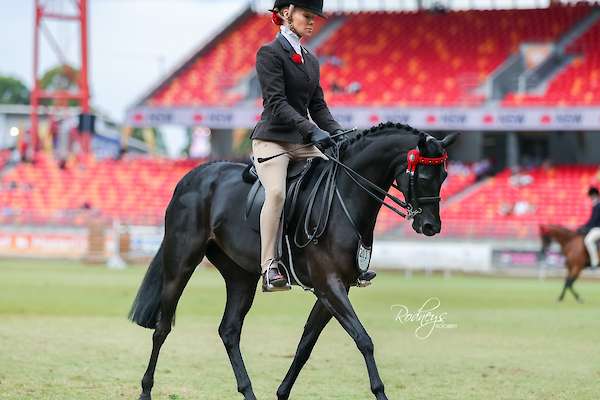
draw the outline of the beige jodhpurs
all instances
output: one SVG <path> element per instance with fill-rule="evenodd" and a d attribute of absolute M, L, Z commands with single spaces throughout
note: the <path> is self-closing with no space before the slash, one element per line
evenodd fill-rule
<path fill-rule="evenodd" d="M 297 160 L 315 157 L 328 158 L 315 146 L 298 149 L 302 144 L 296 144 L 252 139 L 252 151 L 258 177 L 265 189 L 265 199 L 260 216 L 261 256 L 261 269 L 263 273 L 275 258 L 278 229 L 286 197 L 286 181 L 288 165 L 291 160 Z M 289 154 L 283 155 L 262 163 L 257 162 L 257 158 L 264 158 L 295 149 L 299 150 Z"/>
<path fill-rule="evenodd" d="M 592 228 L 587 234 L 584 239 L 584 242 L 588 251 L 590 258 L 591 266 L 599 267 L 599 260 L 597 247 L 597 243 L 600 239 L 600 228 Z"/>

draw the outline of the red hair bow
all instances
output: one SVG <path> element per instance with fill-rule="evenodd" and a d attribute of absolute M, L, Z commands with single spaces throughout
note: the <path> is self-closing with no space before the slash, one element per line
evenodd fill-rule
<path fill-rule="evenodd" d="M 279 15 L 277 12 L 273 11 L 272 14 L 272 22 L 276 25 L 281 25 L 283 24 L 283 20 Z"/>
<path fill-rule="evenodd" d="M 294 53 L 291 58 L 293 59 L 291 60 L 297 64 L 302 64 L 303 62 L 301 55 L 297 53 Z"/>

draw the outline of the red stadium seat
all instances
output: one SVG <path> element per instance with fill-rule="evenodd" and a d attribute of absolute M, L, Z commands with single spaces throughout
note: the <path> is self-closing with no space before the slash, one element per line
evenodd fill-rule
<path fill-rule="evenodd" d="M 483 103 L 485 97 L 477 90 L 493 71 L 526 41 L 553 41 L 591 10 L 588 5 L 556 6 L 543 9 L 517 10 L 483 10 L 455 11 L 435 14 L 428 11 L 414 12 L 364 12 L 341 15 L 346 20 L 316 51 L 322 57 L 321 78 L 330 104 L 341 106 L 379 105 L 402 106 L 414 105 L 475 106 Z M 254 70 L 256 51 L 262 44 L 271 41 L 277 29 L 266 15 L 251 14 L 230 28 L 210 47 L 201 52 L 152 96 L 147 105 L 158 106 L 233 105 L 243 100 L 241 94 L 230 91 Z M 537 104 L 544 102 L 579 103 L 590 104 L 598 101 L 599 64 L 597 59 L 598 33 L 592 32 L 579 39 L 570 51 L 585 55 L 582 62 L 576 62 L 556 79 L 546 95 L 540 98 L 510 95 L 505 101 L 506 105 Z M 336 19 L 317 23 L 317 30 Z M 331 62 L 329 57 L 337 58 L 336 62 Z"/>
<path fill-rule="evenodd" d="M 0 202 L 1 206 L 0 223 L 84 224 L 87 220 L 85 214 L 91 212 L 83 207 L 87 202 L 102 217 L 108 219 L 121 218 L 123 222 L 132 224 L 141 223 L 158 225 L 162 223 L 166 206 L 179 179 L 199 162 L 195 160 L 169 160 L 158 158 L 135 158 L 120 162 L 115 162 L 111 160 L 101 161 L 75 166 L 71 169 L 61 170 L 51 159 L 37 165 L 22 164 L 4 174 L 1 179 Z M 17 188 L 10 189 L 11 182 L 17 182 Z"/>
<path fill-rule="evenodd" d="M 450 194 L 459 192 L 471 183 L 473 178 L 465 175 L 463 183 L 453 183 L 451 179 L 441 192 L 443 198 L 441 210 L 442 226 L 441 236 L 457 237 L 520 238 L 532 238 L 538 235 L 539 224 L 559 224 L 574 228 L 585 222 L 589 216 L 590 208 L 585 195 L 589 186 L 593 184 L 598 185 L 600 178 L 600 170 L 594 166 L 573 166 L 560 166 L 546 169 L 538 168 L 521 174 L 530 176 L 533 180 L 528 185 L 516 187 L 511 182 L 511 172 L 507 170 L 489 179 L 476 189 L 458 201 L 444 204 Z M 382 208 L 377 222 L 376 231 L 382 233 L 398 228 L 403 234 L 414 235 L 410 224 L 401 224 L 402 220 L 392 212 Z M 515 205 L 518 201 L 528 205 L 529 211 L 522 213 L 515 213 Z"/>
<path fill-rule="evenodd" d="M 516 187 L 511 182 L 511 171 L 506 171 L 487 181 L 474 192 L 447 208 L 442 208 L 443 235 L 498 237 L 536 237 L 539 224 L 560 224 L 575 228 L 587 219 L 590 211 L 585 196 L 589 185 L 597 182 L 598 168 L 583 166 L 560 166 L 547 169 L 539 168 L 522 173 L 534 179 L 528 185 Z M 514 211 L 515 202 L 525 202 L 531 207 L 530 211 L 521 214 Z M 501 211 L 507 205 L 506 213 Z"/>
<path fill-rule="evenodd" d="M 600 22 L 598 22 L 568 48 L 566 52 L 575 56 L 574 61 L 554 78 L 543 95 L 529 95 L 509 94 L 503 102 L 504 105 L 510 106 L 563 105 L 576 106 L 596 105 L 600 104 Z"/>

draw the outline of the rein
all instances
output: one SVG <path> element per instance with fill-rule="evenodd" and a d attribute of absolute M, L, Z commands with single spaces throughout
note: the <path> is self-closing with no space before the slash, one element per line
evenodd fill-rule
<path fill-rule="evenodd" d="M 307 207 L 299 218 L 294 235 L 294 244 L 299 248 L 303 248 L 320 238 L 326 229 L 332 202 L 335 194 L 341 204 L 343 210 L 361 241 L 362 237 L 348 210 L 346 205 L 337 187 L 337 174 L 340 167 L 356 185 L 366 192 L 369 196 L 401 217 L 410 220 L 423 211 L 418 204 L 441 201 L 439 196 L 417 197 L 415 176 L 418 174 L 418 165 L 438 165 L 445 164 L 448 158 L 446 151 L 441 157 L 427 157 L 421 156 L 418 148 L 409 151 L 407 155 L 407 168 L 406 172 L 409 176 L 409 202 L 404 201 L 386 191 L 339 160 L 339 143 L 333 147 L 332 155 L 326 155 L 333 162 L 323 169 L 309 195 Z M 319 192 L 323 193 L 318 211 L 313 213 Z M 384 201 L 387 196 L 395 205 L 390 205 Z M 401 191 L 398 186 L 392 183 L 392 187 Z M 312 219 L 317 221 L 311 226 Z M 303 235 L 303 241 L 298 235 Z M 319 190 L 322 186 L 324 190 Z"/>

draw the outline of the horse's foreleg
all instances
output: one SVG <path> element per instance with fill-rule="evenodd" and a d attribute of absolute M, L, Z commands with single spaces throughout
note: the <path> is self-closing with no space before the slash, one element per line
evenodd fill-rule
<path fill-rule="evenodd" d="M 374 356 L 374 346 L 372 340 L 361 323 L 352 306 L 348 296 L 347 289 L 341 281 L 335 278 L 330 278 L 324 288 L 316 288 L 316 294 L 327 310 L 329 310 L 347 332 L 354 340 L 359 350 L 362 354 L 365 360 L 370 381 L 371 389 L 377 400 L 388 400 L 384 392 L 384 385 L 379 375 Z"/>
<path fill-rule="evenodd" d="M 278 400 L 288 400 L 291 390 L 301 370 L 310 356 L 311 352 L 321 333 L 324 328 L 330 320 L 332 315 L 322 303 L 317 299 L 308 318 L 293 361 L 285 377 L 277 391 Z"/>

